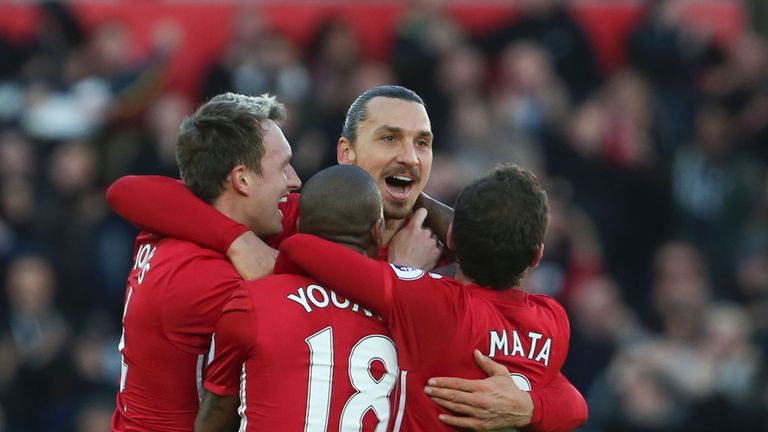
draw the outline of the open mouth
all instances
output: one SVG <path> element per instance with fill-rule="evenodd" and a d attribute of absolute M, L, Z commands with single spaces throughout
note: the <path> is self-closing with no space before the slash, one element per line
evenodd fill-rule
<path fill-rule="evenodd" d="M 281 197 L 278 202 L 278 212 L 281 216 L 282 217 L 284 215 L 281 209 L 280 208 L 279 204 L 283 204 L 288 202 L 288 195 Z"/>
<path fill-rule="evenodd" d="M 404 199 L 408 197 L 410 193 L 412 185 L 415 183 L 415 180 L 407 176 L 399 175 L 392 176 L 385 177 L 386 188 L 390 195 L 398 199 Z"/>

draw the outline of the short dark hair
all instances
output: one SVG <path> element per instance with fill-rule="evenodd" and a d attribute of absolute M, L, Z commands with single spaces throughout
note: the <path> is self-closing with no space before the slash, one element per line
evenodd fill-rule
<path fill-rule="evenodd" d="M 463 190 L 457 198 L 453 228 L 455 251 L 462 272 L 476 283 L 499 290 L 517 286 L 535 257 L 539 246 L 543 241 L 548 218 L 547 195 L 532 173 L 515 165 L 499 166 L 487 176 L 476 181 Z"/>
<path fill-rule="evenodd" d="M 347 112 L 341 136 L 345 138 L 351 143 L 355 143 L 357 136 L 357 126 L 368 118 L 368 112 L 367 105 L 370 100 L 376 97 L 384 97 L 404 100 L 418 103 L 425 106 L 424 102 L 418 94 L 407 88 L 395 85 L 384 85 L 371 88 L 362 93 L 350 106 Z"/>
<path fill-rule="evenodd" d="M 324 169 L 313 175 L 303 186 L 300 201 L 300 213 L 299 232 L 316 235 L 334 241 L 345 240 L 361 243 L 369 241 L 371 223 L 382 217 L 382 200 L 378 185 L 365 170 L 354 165 L 337 165 Z"/>
<path fill-rule="evenodd" d="M 204 201 L 211 203 L 222 193 L 228 173 L 237 165 L 242 164 L 259 175 L 261 174 L 261 162 L 264 152 L 264 121 L 269 120 L 279 122 L 285 118 L 285 107 L 272 96 L 265 94 L 257 97 L 231 93 L 224 93 L 214 97 L 182 122 L 177 140 L 176 157 L 181 177 L 193 193 Z"/>

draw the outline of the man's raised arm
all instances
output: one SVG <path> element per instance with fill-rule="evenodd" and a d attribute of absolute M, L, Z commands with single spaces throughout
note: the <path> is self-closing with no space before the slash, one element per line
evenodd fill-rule
<path fill-rule="evenodd" d="M 281 243 L 276 270 L 280 270 L 282 260 L 287 260 L 289 265 L 296 265 L 320 283 L 329 287 L 339 294 L 358 302 L 363 306 L 384 317 L 388 314 L 390 305 L 387 291 L 391 289 L 389 276 L 384 274 L 384 267 L 388 264 L 368 258 L 363 254 L 341 245 L 307 234 L 295 234 Z"/>
<path fill-rule="evenodd" d="M 244 225 L 234 221 L 195 196 L 182 182 L 168 177 L 158 176 L 125 176 L 114 182 L 107 191 L 107 200 L 116 213 L 143 230 L 169 237 L 189 241 L 206 248 L 218 251 L 229 256 L 238 271 L 244 279 L 248 280 L 264 276 L 271 273 L 276 253 Z"/>

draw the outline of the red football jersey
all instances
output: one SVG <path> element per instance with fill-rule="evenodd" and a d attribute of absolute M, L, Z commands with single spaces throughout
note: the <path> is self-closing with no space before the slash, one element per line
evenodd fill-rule
<path fill-rule="evenodd" d="M 123 333 L 119 346 L 123 359 L 117 405 L 112 421 L 112 431 L 190 431 L 194 428 L 206 357 L 209 351 L 214 324 L 223 306 L 241 280 L 229 261 L 222 255 L 187 242 L 141 233 L 136 240 L 134 266 L 128 278 L 123 319 Z"/>
<path fill-rule="evenodd" d="M 379 317 L 305 277 L 291 274 L 279 274 L 255 281 L 245 282 L 227 303 L 215 327 L 213 359 L 206 373 L 205 388 L 218 395 L 240 396 L 241 430 L 254 431 L 386 431 L 396 417 L 399 376 L 395 346 Z"/>
<path fill-rule="evenodd" d="M 427 379 L 436 376 L 454 376 L 471 379 L 486 378 L 484 373 L 475 363 L 471 353 L 475 348 L 508 368 L 518 387 L 528 391 L 546 386 L 558 376 L 567 354 L 570 332 L 567 316 L 562 306 L 550 297 L 530 294 L 514 289 L 499 292 L 475 285 L 466 286 L 457 281 L 417 269 L 396 266 L 367 258 L 349 249 L 315 237 L 299 234 L 283 242 L 277 269 L 284 265 L 285 259 L 297 265 L 324 284 L 381 314 L 397 346 L 401 372 L 406 378 L 406 408 L 402 430 L 452 430 L 437 419 L 441 409 L 423 392 Z M 341 262 L 344 270 L 338 271 Z"/>

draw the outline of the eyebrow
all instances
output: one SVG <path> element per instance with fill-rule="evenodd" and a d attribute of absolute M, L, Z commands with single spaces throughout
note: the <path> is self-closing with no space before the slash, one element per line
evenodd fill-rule
<path fill-rule="evenodd" d="M 402 128 L 388 125 L 384 125 L 377 128 L 374 132 L 374 134 L 378 134 L 384 132 L 392 133 L 397 134 L 403 134 L 404 132 Z M 417 131 L 417 137 L 433 137 L 433 133 L 427 130 Z"/>

